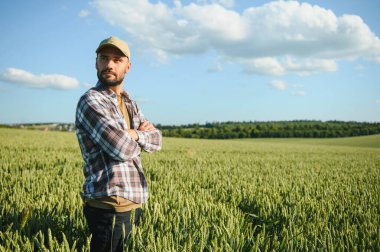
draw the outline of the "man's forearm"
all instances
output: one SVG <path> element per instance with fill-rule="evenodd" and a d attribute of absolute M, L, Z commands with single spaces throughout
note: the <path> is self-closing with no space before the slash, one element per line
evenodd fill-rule
<path fill-rule="evenodd" d="M 133 140 L 138 141 L 139 139 L 139 137 L 137 133 L 134 129 L 129 129 L 127 130 L 129 135 L 131 136 Z"/>
<path fill-rule="evenodd" d="M 137 142 L 143 150 L 147 151 L 148 152 L 153 152 L 157 151 L 161 149 L 162 141 L 162 136 L 160 131 L 156 129 L 155 130 L 143 131 L 139 131 L 138 129 L 137 133 L 139 136 L 139 138 Z"/>

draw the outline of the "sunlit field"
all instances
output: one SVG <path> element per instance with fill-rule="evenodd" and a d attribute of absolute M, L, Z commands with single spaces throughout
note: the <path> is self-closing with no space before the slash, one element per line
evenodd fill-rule
<path fill-rule="evenodd" d="M 126 251 L 320 251 L 380 251 L 380 135 L 364 137 L 335 139 L 256 139 L 234 140 L 205 140 L 165 138 L 162 151 L 154 154 L 143 153 L 143 163 L 150 190 L 150 199 L 144 206 L 140 227 L 134 229 L 126 247 Z M 82 210 L 83 205 L 80 195 L 83 178 L 80 150 L 74 133 L 50 132 L 0 128 L 0 251 L 89 251 L 89 234 Z"/>

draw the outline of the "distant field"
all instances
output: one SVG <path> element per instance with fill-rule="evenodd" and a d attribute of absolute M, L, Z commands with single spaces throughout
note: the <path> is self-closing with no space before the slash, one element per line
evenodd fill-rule
<path fill-rule="evenodd" d="M 365 136 L 354 137 L 336 138 L 319 138 L 315 139 L 305 138 L 269 138 L 251 139 L 237 140 L 240 141 L 251 141 L 262 142 L 279 143 L 290 144 L 288 143 L 306 144 L 310 144 L 336 146 L 362 147 L 369 148 L 380 148 L 380 134 L 375 135 Z"/>
<path fill-rule="evenodd" d="M 126 251 L 370 251 L 380 251 L 380 135 L 364 137 L 335 139 L 269 139 L 213 140 L 165 138 L 162 152 L 151 155 L 143 153 L 143 163 L 150 190 L 149 202 L 144 205 L 141 226 L 137 228 L 126 246 Z M 82 211 L 82 203 L 79 195 L 83 180 L 81 155 L 74 133 L 7 129 L 0 129 L 0 251 L 89 251 L 89 235 Z"/>

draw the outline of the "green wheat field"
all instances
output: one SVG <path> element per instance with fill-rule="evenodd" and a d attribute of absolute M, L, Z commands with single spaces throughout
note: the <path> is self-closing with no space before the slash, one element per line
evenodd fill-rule
<path fill-rule="evenodd" d="M 233 140 L 204 140 L 164 138 L 163 150 L 154 154 L 142 153 L 144 169 L 149 184 L 150 196 L 148 203 L 144 205 L 140 227 L 134 229 L 126 245 L 126 251 L 380 251 L 380 135 L 363 137 L 334 139 L 255 139 Z M 89 232 L 83 215 L 80 194 L 83 179 L 81 153 L 74 133 L 37 131 L 14 129 L 0 129 L 0 251 L 89 251 Z"/>

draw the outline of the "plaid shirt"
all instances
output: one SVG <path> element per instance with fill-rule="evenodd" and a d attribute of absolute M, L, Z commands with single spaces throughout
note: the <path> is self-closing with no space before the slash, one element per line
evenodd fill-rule
<path fill-rule="evenodd" d="M 118 106 L 116 93 L 111 90 L 103 84 L 99 83 L 94 87 L 87 91 L 80 99 L 77 106 L 75 123 L 76 127 L 76 133 L 84 161 L 84 167 L 83 167 L 85 179 L 82 196 L 88 199 L 107 196 L 117 195 L 138 203 L 143 203 L 147 201 L 148 195 L 148 191 L 147 182 L 144 176 L 140 157 L 141 149 L 151 153 L 161 149 L 162 137 L 159 130 L 147 131 L 143 132 L 137 130 L 140 124 L 146 120 L 134 101 L 130 100 L 126 91 L 122 90 L 122 96 L 131 116 L 131 120 L 132 128 L 135 129 L 139 137 L 138 141 L 133 140 L 127 131 L 128 127 Z"/>

